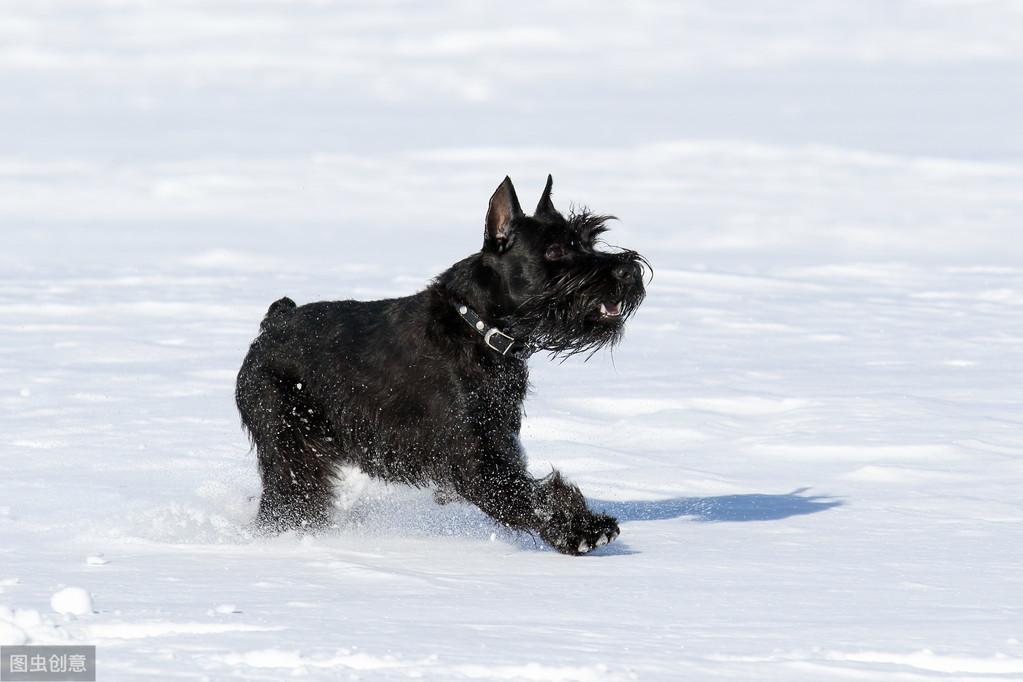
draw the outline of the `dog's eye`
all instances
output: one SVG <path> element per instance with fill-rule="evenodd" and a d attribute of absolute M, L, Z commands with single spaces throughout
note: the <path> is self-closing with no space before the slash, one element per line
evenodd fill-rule
<path fill-rule="evenodd" d="M 558 260 L 564 258 L 567 254 L 565 247 L 560 244 L 553 244 L 547 248 L 545 256 L 549 260 Z"/>

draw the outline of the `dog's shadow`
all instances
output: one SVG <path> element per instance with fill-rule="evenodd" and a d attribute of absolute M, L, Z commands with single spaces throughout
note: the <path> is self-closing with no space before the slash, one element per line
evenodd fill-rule
<path fill-rule="evenodd" d="M 460 500 L 453 500 L 453 504 L 437 505 L 432 492 L 421 490 L 412 491 L 379 483 L 371 486 L 368 494 L 356 495 L 349 506 L 337 516 L 338 528 L 347 533 L 388 534 L 399 528 L 403 535 L 427 537 L 438 536 L 459 536 L 492 541 L 496 534 L 520 548 L 554 552 L 531 533 L 517 533 L 499 527 L 477 508 Z M 782 494 L 740 494 L 705 497 L 679 497 L 654 501 L 611 501 L 588 498 L 590 509 L 615 516 L 620 522 L 660 521 L 688 517 L 700 522 L 729 522 L 772 521 L 824 511 L 843 505 L 841 501 L 828 496 L 806 495 L 807 487 Z M 627 542 L 617 541 L 593 551 L 590 557 L 638 554 Z"/>
<path fill-rule="evenodd" d="M 829 496 L 804 495 L 809 488 L 801 488 L 785 494 L 740 494 L 704 497 L 680 497 L 654 501 L 610 501 L 591 499 L 590 504 L 596 510 L 614 516 L 621 522 L 665 520 L 686 517 L 702 522 L 729 522 L 774 521 L 796 516 L 817 513 L 840 506 L 844 503 Z"/>

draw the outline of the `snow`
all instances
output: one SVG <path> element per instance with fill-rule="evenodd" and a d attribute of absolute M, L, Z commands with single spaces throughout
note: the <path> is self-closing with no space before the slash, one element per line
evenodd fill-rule
<path fill-rule="evenodd" d="M 42 644 L 56 644 L 67 643 L 70 639 L 70 634 L 52 619 L 43 615 L 37 609 L 13 609 L 9 607 L 0 605 L 0 641 L 3 645 Z"/>
<path fill-rule="evenodd" d="M 0 5 L 0 96 L 6 128 L 0 157 L 0 643 L 92 643 L 109 680 L 222 679 L 772 680 L 1019 679 L 1023 672 L 1023 392 L 1023 129 L 1020 125 L 1023 7 L 1014 1 L 774 2 L 515 3 L 509 6 L 341 4 L 57 0 Z M 375 298 L 410 293 L 479 244 L 486 199 L 507 173 L 529 207 L 552 172 L 556 206 L 580 203 L 620 216 L 609 237 L 646 255 L 656 268 L 647 299 L 615 352 L 558 364 L 535 357 L 522 440 L 538 476 L 557 466 L 621 524 L 621 537 L 581 558 L 560 556 L 527 536 L 511 534 L 465 504 L 436 505 L 431 491 L 386 486 L 350 470 L 338 492 L 337 530 L 315 537 L 253 538 L 259 481 L 232 400 L 234 374 L 268 304 L 276 299 Z M 49 600 L 71 585 L 94 602 L 71 618 L 53 612 Z"/>
<path fill-rule="evenodd" d="M 51 608 L 58 613 L 65 615 L 83 615 L 92 613 L 94 609 L 91 595 L 87 590 L 77 587 L 66 587 L 54 593 L 50 600 Z"/>

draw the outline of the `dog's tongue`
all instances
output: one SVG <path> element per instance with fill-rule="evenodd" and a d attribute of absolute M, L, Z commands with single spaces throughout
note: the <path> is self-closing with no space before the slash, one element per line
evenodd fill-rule
<path fill-rule="evenodd" d="M 608 304 L 602 303 L 600 307 L 600 311 L 603 315 L 612 316 L 616 316 L 621 314 L 621 307 L 620 302 L 614 302 L 616 303 Z"/>

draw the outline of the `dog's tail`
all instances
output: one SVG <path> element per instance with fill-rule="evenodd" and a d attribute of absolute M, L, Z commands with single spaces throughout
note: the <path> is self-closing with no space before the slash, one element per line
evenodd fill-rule
<path fill-rule="evenodd" d="M 290 317 L 297 306 L 293 300 L 288 297 L 284 297 L 271 304 L 261 324 L 261 331 L 266 332 L 274 332 L 280 330 Z"/>

